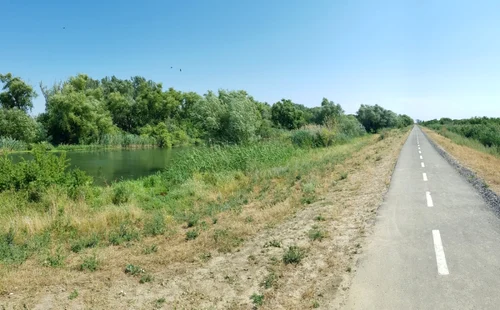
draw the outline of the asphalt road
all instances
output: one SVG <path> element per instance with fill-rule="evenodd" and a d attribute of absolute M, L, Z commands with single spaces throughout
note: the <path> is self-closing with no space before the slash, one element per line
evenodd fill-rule
<path fill-rule="evenodd" d="M 418 127 L 415 127 L 403 147 L 386 197 L 379 211 L 373 234 L 369 238 L 359 261 L 344 309 L 500 309 L 500 220 L 489 208 L 472 186 L 467 183 L 434 149 Z"/>

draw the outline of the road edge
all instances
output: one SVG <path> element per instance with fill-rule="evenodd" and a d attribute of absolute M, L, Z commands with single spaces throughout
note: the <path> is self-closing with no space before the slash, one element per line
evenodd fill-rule
<path fill-rule="evenodd" d="M 455 158 L 445 150 L 436 142 L 430 138 L 420 126 L 418 126 L 419 129 L 438 153 L 469 183 L 470 183 L 488 205 L 492 208 L 496 215 L 500 217 L 500 196 L 495 192 L 489 188 L 485 181 L 481 178 L 473 171 L 463 165 Z"/>

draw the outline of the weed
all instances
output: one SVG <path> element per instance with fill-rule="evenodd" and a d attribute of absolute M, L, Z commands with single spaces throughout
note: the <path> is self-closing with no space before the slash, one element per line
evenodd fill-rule
<path fill-rule="evenodd" d="M 124 242 L 128 242 L 136 240 L 139 240 L 140 236 L 139 237 L 139 232 L 132 227 L 127 223 L 122 223 L 118 231 L 111 232 L 109 236 L 109 242 L 113 245 L 119 245 L 123 243 Z"/>
<path fill-rule="evenodd" d="M 319 308 L 320 306 L 319 302 L 317 301 L 313 301 L 312 306 L 314 308 Z"/>
<path fill-rule="evenodd" d="M 245 222 L 248 223 L 252 223 L 254 221 L 253 217 L 249 216 L 245 218 Z"/>
<path fill-rule="evenodd" d="M 127 265 L 124 271 L 127 274 L 133 275 L 134 276 L 143 273 L 145 273 L 145 270 L 141 267 L 136 265 L 130 264 L 128 265 Z"/>
<path fill-rule="evenodd" d="M 381 154 L 380 156 L 379 154 L 375 159 L 375 161 L 380 161 L 382 158 Z"/>
<path fill-rule="evenodd" d="M 205 252 L 203 253 L 199 255 L 201 256 L 199 256 L 202 261 L 205 262 L 206 262 L 211 259 L 212 256 L 210 252 Z"/>
<path fill-rule="evenodd" d="M 142 284 L 145 283 L 152 282 L 154 278 L 153 277 L 151 274 L 145 273 L 147 274 L 142 275 L 139 282 Z"/>
<path fill-rule="evenodd" d="M 161 307 L 166 301 L 166 299 L 164 298 L 160 298 L 155 301 L 157 307 Z"/>
<path fill-rule="evenodd" d="M 253 304 L 257 307 L 262 306 L 263 304 L 264 299 L 264 295 L 260 295 L 256 293 L 255 293 L 249 298 L 251 299 Z"/>
<path fill-rule="evenodd" d="M 316 221 L 325 221 L 326 220 L 325 217 L 324 218 L 321 214 L 317 216 L 314 218 Z"/>
<path fill-rule="evenodd" d="M 191 240 L 192 240 L 196 239 L 199 235 L 199 234 L 198 230 L 194 229 L 195 230 L 190 230 L 186 232 L 186 241 Z"/>
<path fill-rule="evenodd" d="M 199 215 L 193 214 L 189 216 L 187 220 L 187 227 L 190 228 L 196 226 L 199 220 Z"/>
<path fill-rule="evenodd" d="M 299 247 L 295 245 L 291 246 L 290 246 L 283 256 L 283 262 L 286 264 L 298 264 L 305 256 L 305 251 Z"/>
<path fill-rule="evenodd" d="M 158 249 L 157 245 L 153 244 L 153 245 L 145 247 L 143 250 L 143 254 L 149 254 L 156 253 Z"/>
<path fill-rule="evenodd" d="M 43 265 L 50 267 L 60 267 L 64 265 L 64 261 L 66 257 L 62 254 L 62 251 L 60 247 L 59 247 L 53 255 L 51 254 L 47 255 L 47 256 L 44 261 Z"/>
<path fill-rule="evenodd" d="M 213 235 L 215 243 L 217 244 L 218 250 L 219 251 L 223 253 L 227 253 L 231 251 L 231 249 L 240 245 L 243 241 L 243 240 L 227 229 L 219 229 L 214 231 L 214 235 Z"/>
<path fill-rule="evenodd" d="M 311 240 L 314 241 L 318 240 L 321 241 L 326 237 L 326 233 L 317 228 L 312 228 L 314 229 L 309 230 L 308 235 Z"/>
<path fill-rule="evenodd" d="M 92 272 L 96 271 L 97 270 L 99 266 L 99 262 L 96 257 L 95 255 L 93 256 L 85 257 L 81 265 L 80 263 L 79 270 L 81 271 L 88 270 Z"/>
<path fill-rule="evenodd" d="M 214 225 L 217 224 L 218 220 L 217 218 L 213 218 L 212 221 L 212 222 Z"/>
<path fill-rule="evenodd" d="M 352 270 L 352 268 L 351 267 L 347 267 L 346 270 L 347 272 L 351 272 Z"/>
<path fill-rule="evenodd" d="M 163 234 L 165 231 L 165 226 L 166 228 L 164 216 L 160 213 L 158 212 L 145 222 L 144 227 L 144 234 L 147 235 L 154 236 Z"/>
<path fill-rule="evenodd" d="M 264 244 L 264 248 L 273 247 L 280 248 L 281 246 L 281 242 L 277 240 L 273 239 L 274 240 L 269 241 Z"/>
<path fill-rule="evenodd" d="M 131 194 L 131 190 L 123 183 L 119 183 L 114 186 L 113 191 L 112 202 L 116 205 L 127 203 L 130 199 Z"/>
<path fill-rule="evenodd" d="M 77 289 L 73 290 L 70 294 L 68 298 L 70 300 L 72 300 L 78 297 L 79 294 L 77 290 L 75 290 Z"/>
<path fill-rule="evenodd" d="M 275 273 L 273 272 L 271 272 L 266 276 L 261 284 L 265 289 L 268 289 L 272 287 L 275 283 L 277 277 Z"/>
<path fill-rule="evenodd" d="M 348 175 L 348 173 L 346 172 L 342 172 L 340 175 L 340 180 L 342 180 L 347 179 Z"/>
<path fill-rule="evenodd" d="M 74 241 L 70 244 L 71 251 L 77 253 L 81 252 L 83 249 L 96 247 L 99 243 L 99 238 L 97 234 L 92 234 L 92 235 L 86 238 L 82 238 Z"/>

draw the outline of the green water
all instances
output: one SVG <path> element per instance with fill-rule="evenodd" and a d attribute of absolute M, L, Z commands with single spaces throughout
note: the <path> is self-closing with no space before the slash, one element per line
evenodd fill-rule
<path fill-rule="evenodd" d="M 169 163 L 175 154 L 181 150 L 180 148 L 168 149 L 162 149 L 156 148 L 154 149 L 124 150 L 106 150 L 86 152 L 82 152 L 74 151 L 66 153 L 72 167 L 81 169 L 94 178 L 95 185 L 106 185 L 118 180 L 134 179 L 153 174 L 166 168 Z M 16 154 L 18 156 L 28 159 L 32 156 L 28 154 Z"/>

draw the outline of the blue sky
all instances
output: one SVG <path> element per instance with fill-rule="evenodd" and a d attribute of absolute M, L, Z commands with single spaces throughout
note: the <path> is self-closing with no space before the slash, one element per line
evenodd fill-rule
<path fill-rule="evenodd" d="M 258 100 L 273 103 L 285 97 L 309 107 L 319 105 L 323 96 L 341 104 L 348 113 L 354 113 L 361 104 L 379 104 L 398 113 L 404 113 L 421 120 L 444 117 L 461 118 L 486 115 L 500 117 L 500 1 L 416 1 L 252 0 L 116 1 L 18 1 L 8 0 L 1 3 L 2 17 L 0 59 L 0 73 L 13 72 L 37 87 L 40 81 L 50 84 L 83 72 L 95 78 L 113 75 L 123 78 L 140 75 L 180 90 L 204 93 L 208 90 L 227 89 L 245 89 Z M 40 95 L 35 101 L 34 115 L 44 110 L 44 98 Z"/>

